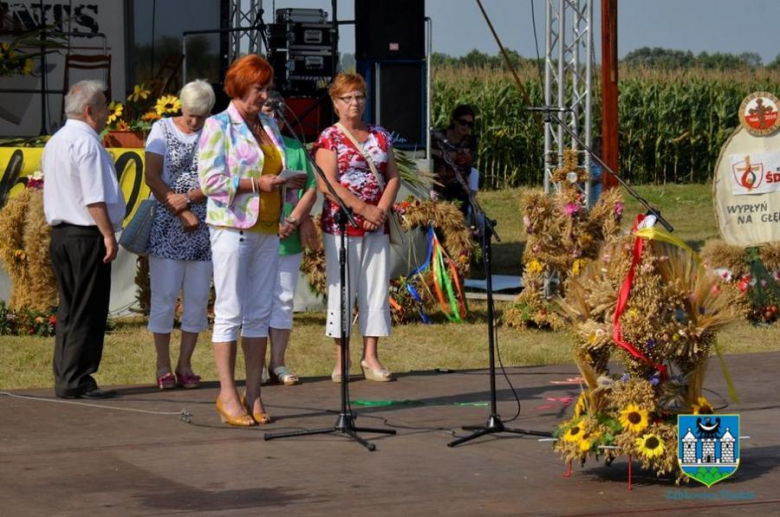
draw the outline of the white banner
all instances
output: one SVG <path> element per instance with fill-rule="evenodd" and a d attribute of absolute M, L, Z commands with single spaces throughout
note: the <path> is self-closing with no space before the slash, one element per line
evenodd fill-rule
<path fill-rule="evenodd" d="M 767 193 L 780 191 L 780 152 L 765 152 L 758 153 L 731 154 L 730 160 L 733 183 L 731 183 L 732 193 L 735 196 Z"/>

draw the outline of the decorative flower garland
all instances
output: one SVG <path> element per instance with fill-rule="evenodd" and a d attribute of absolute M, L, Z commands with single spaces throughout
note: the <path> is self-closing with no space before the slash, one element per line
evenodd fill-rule
<path fill-rule="evenodd" d="M 49 246 L 51 230 L 45 219 L 43 208 L 43 175 L 38 172 L 26 179 L 26 188 L 9 199 L 0 212 L 0 233 L 3 237 L 0 241 L 0 257 L 11 280 L 9 308 L 13 310 L 28 310 L 46 312 L 58 304 L 56 281 L 51 265 Z"/>
<path fill-rule="evenodd" d="M 780 322 L 780 243 L 774 243 L 755 248 L 744 249 L 738 246 L 731 246 L 720 240 L 711 240 L 706 243 L 702 251 L 702 256 L 706 267 L 715 272 L 721 280 L 721 286 L 725 289 L 737 293 L 736 302 L 741 314 L 751 322 L 772 324 Z"/>
<path fill-rule="evenodd" d="M 455 274 L 450 271 L 447 275 L 451 280 L 467 278 L 474 249 L 469 230 L 466 226 L 462 213 L 456 206 L 449 202 L 423 201 L 409 197 L 408 200 L 395 204 L 394 209 L 401 217 L 402 227 L 407 232 L 417 228 L 434 228 L 441 237 L 441 246 L 446 254 L 451 259 Z M 435 294 L 437 292 L 435 271 L 432 267 L 427 271 L 413 277 L 402 277 L 391 280 L 391 313 L 395 323 L 403 323 L 420 318 L 426 320 L 425 314 L 431 310 L 436 303 L 441 303 L 441 298 Z M 304 255 L 300 270 L 305 273 L 312 291 L 321 296 L 326 296 L 325 251 L 313 251 L 306 249 Z M 314 224 L 319 229 L 320 224 Z"/>
<path fill-rule="evenodd" d="M 572 417 L 558 425 L 554 448 L 567 461 L 577 460 L 584 463 L 588 457 L 603 458 L 608 464 L 621 453 L 639 459 L 644 467 L 662 475 L 674 473 L 679 483 L 684 477 L 677 464 L 677 437 L 676 414 L 681 413 L 712 413 L 712 408 L 701 392 L 710 350 L 717 351 L 715 337 L 717 329 L 735 318 L 733 295 L 721 289 L 717 277 L 706 272 L 695 255 L 674 237 L 654 228 L 637 231 L 635 226 L 635 233 L 607 244 L 596 262 L 588 266 L 579 276 L 570 278 L 565 296 L 559 300 L 560 312 L 575 333 L 574 358 L 585 383 Z M 611 374 L 607 368 L 610 358 L 624 363 L 625 374 Z M 724 366 L 731 396 L 736 398 L 728 371 Z"/>
<path fill-rule="evenodd" d="M 624 204 L 619 189 L 612 189 L 602 194 L 593 208 L 587 212 L 584 196 L 575 185 L 589 180 L 589 174 L 579 165 L 577 151 L 565 150 L 564 155 L 564 165 L 555 171 L 551 178 L 556 187 L 556 192 L 552 194 L 536 191 L 525 194 L 521 202 L 523 207 L 523 220 L 528 237 L 522 260 L 524 264 L 523 284 L 524 288 L 512 306 L 505 311 L 503 319 L 510 326 L 520 327 L 535 326 L 541 328 L 560 328 L 565 324 L 555 310 L 555 306 L 546 299 L 544 289 L 545 278 L 550 277 L 554 294 L 564 294 L 569 277 L 577 277 L 597 255 L 603 243 L 619 235 Z"/>

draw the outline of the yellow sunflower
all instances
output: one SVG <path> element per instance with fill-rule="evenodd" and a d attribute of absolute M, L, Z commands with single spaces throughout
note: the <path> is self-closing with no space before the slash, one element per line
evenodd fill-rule
<path fill-rule="evenodd" d="M 172 95 L 165 95 L 158 99 L 155 107 L 155 111 L 161 116 L 167 114 L 171 114 L 179 112 L 181 108 L 181 102 L 176 96 Z"/>
<path fill-rule="evenodd" d="M 570 442 L 579 442 L 585 433 L 585 429 L 584 425 L 578 422 L 573 425 L 568 429 L 564 435 L 563 440 Z"/>
<path fill-rule="evenodd" d="M 146 100 L 151 93 L 146 87 L 143 83 L 139 85 L 135 85 L 133 92 L 127 97 L 127 101 L 138 102 L 141 100 Z"/>
<path fill-rule="evenodd" d="M 660 437 L 655 434 L 646 434 L 639 438 L 636 439 L 636 444 L 639 449 L 641 455 L 649 459 L 660 456 L 664 450 L 664 444 Z"/>
<path fill-rule="evenodd" d="M 116 126 L 116 130 L 119 131 L 129 131 L 131 130 L 130 126 L 123 120 L 121 119 L 117 122 Z"/>
<path fill-rule="evenodd" d="M 593 446 L 600 440 L 601 436 L 601 432 L 593 432 L 591 433 L 585 433 L 579 441 L 578 444 L 581 452 L 586 452 L 590 451 Z"/>
<path fill-rule="evenodd" d="M 587 398 L 584 392 L 579 396 L 574 409 L 574 416 L 579 417 L 587 411 Z"/>
<path fill-rule="evenodd" d="M 161 118 L 161 116 L 155 111 L 150 111 L 142 115 L 141 120 L 145 122 L 151 122 L 162 119 Z"/>
<path fill-rule="evenodd" d="M 645 429 L 649 423 L 648 418 L 648 412 L 644 409 L 640 409 L 638 405 L 634 404 L 629 404 L 626 408 L 620 411 L 619 419 L 623 428 L 635 433 L 638 433 Z"/>
<path fill-rule="evenodd" d="M 697 398 L 697 402 L 692 405 L 692 410 L 693 414 L 713 414 L 714 410 L 710 403 L 709 403 L 705 397 L 701 396 Z"/>
<path fill-rule="evenodd" d="M 123 113 L 124 108 L 122 104 L 115 101 L 110 101 L 108 108 L 108 123 L 110 124 L 116 121 L 120 118 Z"/>

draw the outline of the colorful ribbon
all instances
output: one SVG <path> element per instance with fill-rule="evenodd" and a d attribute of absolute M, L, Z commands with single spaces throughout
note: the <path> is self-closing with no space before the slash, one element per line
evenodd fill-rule
<path fill-rule="evenodd" d="M 668 378 L 668 374 L 667 369 L 664 365 L 655 363 L 634 346 L 623 339 L 620 321 L 620 317 L 624 312 L 630 296 L 631 289 L 635 275 L 636 268 L 639 263 L 644 245 L 645 240 L 641 237 L 637 236 L 634 241 L 634 245 L 632 261 L 627 275 L 621 287 L 613 319 L 613 339 L 617 345 L 625 350 L 633 357 L 651 366 L 658 371 L 664 380 Z M 644 218 L 644 214 L 639 214 L 635 221 L 632 231 L 636 233 L 639 225 Z"/>

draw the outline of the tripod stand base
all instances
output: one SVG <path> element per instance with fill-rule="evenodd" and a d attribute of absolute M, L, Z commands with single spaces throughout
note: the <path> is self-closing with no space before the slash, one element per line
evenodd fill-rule
<path fill-rule="evenodd" d="M 355 418 L 354 415 L 346 413 L 340 413 L 334 426 L 330 428 L 273 433 L 267 433 L 263 436 L 265 441 L 282 438 L 327 434 L 335 434 L 349 438 L 357 442 L 370 451 L 374 451 L 377 447 L 372 443 L 362 438 L 358 433 L 363 432 L 395 435 L 397 430 L 372 428 L 357 427 L 354 422 Z"/>
<path fill-rule="evenodd" d="M 488 418 L 484 426 L 463 426 L 462 430 L 475 431 L 470 435 L 460 438 L 448 443 L 447 447 L 455 447 L 462 444 L 485 435 L 499 433 L 508 433 L 533 436 L 550 437 L 551 433 L 529 430 L 509 428 L 504 425 L 499 415 L 495 414 L 491 414 Z"/>

